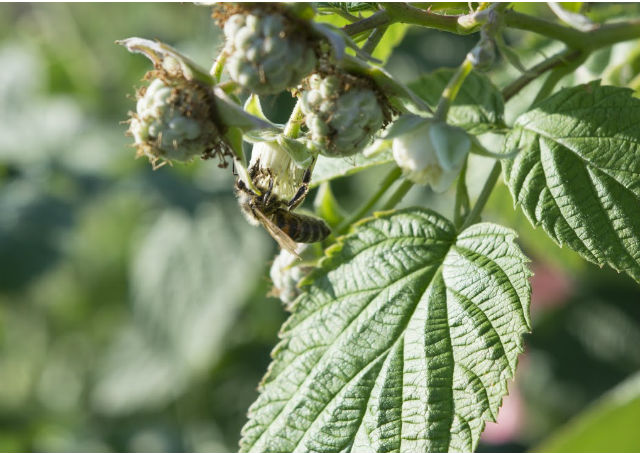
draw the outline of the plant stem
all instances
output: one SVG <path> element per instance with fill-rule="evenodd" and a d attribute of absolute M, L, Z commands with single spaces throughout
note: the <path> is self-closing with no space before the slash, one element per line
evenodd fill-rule
<path fill-rule="evenodd" d="M 471 211 L 467 216 L 459 231 L 462 231 L 476 222 L 480 217 L 480 215 L 484 208 L 498 180 L 499 174 L 500 176 L 501 166 L 500 161 L 496 161 L 493 166 L 491 171 L 485 183 L 477 200 Z"/>
<path fill-rule="evenodd" d="M 297 138 L 300 132 L 301 127 L 304 116 L 301 109 L 301 102 L 302 101 L 298 100 L 288 120 L 283 132 L 283 136 L 290 138 Z"/>
<path fill-rule="evenodd" d="M 375 29 L 370 35 L 365 43 L 362 47 L 363 51 L 371 55 L 383 37 L 388 27 L 386 26 L 382 26 Z"/>
<path fill-rule="evenodd" d="M 351 216 L 343 221 L 337 229 L 335 235 L 340 235 L 345 233 L 351 225 L 365 216 L 382 197 L 395 181 L 399 179 L 402 173 L 401 169 L 395 165 L 392 170 L 387 174 L 380 184 L 380 186 L 377 191 L 373 194 L 367 202 L 363 205 Z"/>
<path fill-rule="evenodd" d="M 391 195 L 385 204 L 382 206 L 381 210 L 389 210 L 394 208 L 404 197 L 413 186 L 414 184 L 411 180 L 405 179 L 395 191 Z"/>
<path fill-rule="evenodd" d="M 445 121 L 450 107 L 457 95 L 464 81 L 474 67 L 468 55 L 467 56 L 448 83 L 443 92 L 439 100 L 434 116 L 435 120 Z"/>
<path fill-rule="evenodd" d="M 550 95 L 557 84 L 561 79 L 573 71 L 585 61 L 588 55 L 588 52 L 581 52 L 581 54 L 570 62 L 565 62 L 565 64 L 554 68 L 544 82 L 543 85 L 537 94 L 532 104 L 532 105 L 543 99 L 544 99 Z"/>
<path fill-rule="evenodd" d="M 587 32 L 581 31 L 536 17 L 516 12 L 512 10 L 506 10 L 504 14 L 505 25 L 512 28 L 534 32 L 565 43 L 571 48 L 592 50 L 615 43 L 632 39 L 640 38 L 640 20 L 637 19 L 619 23 L 603 25 L 596 29 Z"/>
<path fill-rule="evenodd" d="M 469 34 L 477 31 L 481 24 L 473 20 L 473 14 L 469 15 L 448 15 L 438 14 L 412 6 L 406 3 L 384 3 L 383 5 L 390 18 L 391 22 L 398 22 L 428 27 L 459 34 Z"/>
<path fill-rule="evenodd" d="M 503 97 L 506 102 L 514 96 L 531 82 L 547 71 L 563 64 L 566 64 L 580 57 L 583 52 L 571 49 L 566 49 L 547 59 L 541 62 L 529 70 L 502 90 Z"/>
<path fill-rule="evenodd" d="M 391 24 L 391 19 L 389 15 L 385 10 L 381 10 L 368 17 L 357 22 L 351 24 L 345 25 L 342 29 L 348 36 L 353 36 L 368 30 Z"/>
<path fill-rule="evenodd" d="M 468 214 L 470 207 L 470 202 L 466 182 L 466 174 L 468 163 L 468 156 L 464 161 L 463 166 L 458 177 L 456 188 L 454 211 L 454 225 L 459 228 L 463 221 L 463 220 Z"/>
<path fill-rule="evenodd" d="M 573 48 L 582 48 L 585 43 L 585 33 L 578 31 L 578 30 L 536 17 L 524 14 L 511 10 L 506 10 L 503 15 L 505 25 L 512 28 L 534 32 L 562 42 Z"/>

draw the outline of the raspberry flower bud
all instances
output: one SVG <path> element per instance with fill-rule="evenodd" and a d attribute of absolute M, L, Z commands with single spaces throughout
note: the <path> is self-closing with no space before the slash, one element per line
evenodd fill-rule
<path fill-rule="evenodd" d="M 305 81 L 301 95 L 301 107 L 312 141 L 318 145 L 321 153 L 329 157 L 340 157 L 352 155 L 360 151 L 370 142 L 374 135 L 382 126 L 385 120 L 385 114 L 377 93 L 366 80 L 346 74 L 333 74 L 325 76 L 314 74 Z"/>
<path fill-rule="evenodd" d="M 226 67 L 231 79 L 246 89 L 261 95 L 277 93 L 298 84 L 302 78 L 312 71 L 316 63 L 316 55 L 309 40 L 304 38 L 304 30 L 280 13 L 273 13 L 257 9 L 252 11 L 234 14 L 227 18 L 224 24 L 224 31 L 226 42 L 224 51 L 227 55 Z"/>
<path fill-rule="evenodd" d="M 275 258 L 270 269 L 270 275 L 273 285 L 269 295 L 280 298 L 286 309 L 290 309 L 293 302 L 301 292 L 298 283 L 311 272 L 312 267 L 301 264 L 298 257 L 283 249 Z M 302 257 L 306 251 L 310 249 L 309 244 L 300 244 L 296 252 Z"/>
<path fill-rule="evenodd" d="M 433 190 L 440 193 L 445 192 L 451 185 L 457 176 L 471 147 L 471 141 L 464 130 L 441 122 L 424 119 L 419 125 L 394 138 L 392 147 L 395 161 L 409 179 L 415 183 L 425 185 L 430 185 Z"/>
<path fill-rule="evenodd" d="M 212 119 L 212 100 L 207 90 L 198 83 L 161 71 L 156 70 L 149 73 L 147 78 L 151 78 L 151 83 L 137 92 L 136 112 L 131 114 L 129 132 L 134 138 L 138 154 L 147 156 L 154 167 L 158 167 L 158 162 L 187 162 L 198 156 L 205 158 L 210 157 L 221 144 L 218 129 Z"/>

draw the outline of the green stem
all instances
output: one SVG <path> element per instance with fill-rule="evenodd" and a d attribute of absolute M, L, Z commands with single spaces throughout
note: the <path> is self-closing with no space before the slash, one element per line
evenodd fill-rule
<path fill-rule="evenodd" d="M 640 38 L 640 20 L 636 19 L 619 23 L 603 25 L 596 29 L 591 31 L 585 32 L 532 16 L 516 12 L 512 10 L 506 10 L 504 14 L 505 25 L 512 28 L 534 32 L 565 43 L 571 48 L 592 50 L 619 42 L 637 38 Z"/>
<path fill-rule="evenodd" d="M 381 210 L 389 210 L 394 208 L 404 197 L 413 186 L 414 184 L 411 180 L 405 179 L 395 191 L 391 195 L 385 204 L 382 206 Z"/>
<path fill-rule="evenodd" d="M 459 228 L 463 221 L 463 220 L 468 214 L 470 207 L 470 203 L 468 191 L 466 183 L 466 175 L 468 163 L 468 156 L 464 161 L 463 166 L 458 177 L 456 188 L 454 211 L 454 225 Z"/>
<path fill-rule="evenodd" d="M 566 49 L 531 68 L 525 73 L 502 90 L 503 97 L 505 102 L 509 100 L 525 87 L 531 82 L 547 71 L 561 65 L 566 64 L 579 58 L 582 54 L 580 50 Z"/>
<path fill-rule="evenodd" d="M 584 33 L 572 28 L 532 16 L 516 12 L 512 10 L 506 10 L 503 15 L 505 25 L 512 28 L 534 32 L 562 42 L 573 48 L 582 48 L 585 43 Z"/>
<path fill-rule="evenodd" d="M 442 94 L 438 103 L 434 116 L 435 120 L 445 121 L 450 107 L 457 95 L 464 81 L 473 68 L 472 63 L 468 56 L 467 56 L 463 62 L 458 68 L 456 72 L 449 81 Z"/>
<path fill-rule="evenodd" d="M 382 26 L 375 29 L 370 35 L 365 43 L 362 47 L 363 51 L 371 55 L 383 37 L 388 27 L 386 26 Z"/>
<path fill-rule="evenodd" d="M 298 100 L 294 108 L 284 129 L 283 134 L 285 137 L 292 138 L 297 138 L 300 132 L 301 126 L 304 119 L 304 115 L 301 108 L 301 102 L 302 101 Z"/>
<path fill-rule="evenodd" d="M 391 24 L 391 19 L 387 11 L 381 10 L 366 18 L 354 23 L 346 25 L 341 29 L 348 35 L 353 36 L 368 30 Z"/>
<path fill-rule="evenodd" d="M 571 73 L 586 60 L 589 52 L 581 52 L 580 55 L 568 62 L 553 69 L 543 84 L 532 104 L 536 104 L 537 102 L 546 98 L 550 95 L 557 84 L 562 78 Z"/>
<path fill-rule="evenodd" d="M 482 212 L 498 180 L 501 170 L 501 165 L 500 161 L 496 161 L 480 193 L 476 202 L 471 211 L 467 216 L 459 231 L 462 231 L 475 223 L 479 220 L 481 212 Z"/>
<path fill-rule="evenodd" d="M 428 27 L 459 34 L 469 34 L 478 30 L 481 24 L 473 20 L 473 14 L 469 15 L 446 15 L 434 13 L 428 10 L 424 10 L 410 5 L 406 3 L 384 3 L 383 6 L 388 14 L 391 22 L 398 22 Z"/>
<path fill-rule="evenodd" d="M 581 31 L 550 21 L 511 10 L 505 10 L 502 14 L 506 26 L 516 29 L 533 32 L 563 42 L 571 48 L 592 50 L 623 41 L 640 38 L 640 20 L 636 19 L 612 24 L 603 25 L 596 29 L 586 32 Z M 474 14 L 464 15 L 445 15 L 418 8 L 405 3 L 381 3 L 385 10 L 378 11 L 369 17 L 345 26 L 343 30 L 351 36 L 376 28 L 398 22 L 433 28 L 458 34 L 469 34 L 477 31 L 482 24 L 474 19 Z"/>
<path fill-rule="evenodd" d="M 399 179 L 402 173 L 401 169 L 395 166 L 386 176 L 382 181 L 377 191 L 371 196 L 367 202 L 363 205 L 351 216 L 343 221 L 337 229 L 335 234 L 338 235 L 344 234 L 352 224 L 364 217 L 382 197 L 395 181 Z"/>

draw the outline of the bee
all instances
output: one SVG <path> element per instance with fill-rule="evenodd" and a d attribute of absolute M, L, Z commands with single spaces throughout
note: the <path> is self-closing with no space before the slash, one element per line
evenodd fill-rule
<path fill-rule="evenodd" d="M 272 192 L 275 178 L 273 174 L 268 174 L 268 187 L 260 194 L 252 191 L 239 177 L 236 182 L 235 189 L 240 206 L 250 223 L 262 225 L 283 249 L 296 256 L 296 242 L 303 243 L 319 242 L 325 239 L 331 232 L 327 224 L 319 218 L 292 212 L 296 207 L 300 205 L 308 193 L 311 174 L 311 167 L 304 172 L 301 185 L 291 199 L 287 201 L 281 199 Z M 253 183 L 259 168 L 259 160 L 249 170 L 249 176 Z"/>

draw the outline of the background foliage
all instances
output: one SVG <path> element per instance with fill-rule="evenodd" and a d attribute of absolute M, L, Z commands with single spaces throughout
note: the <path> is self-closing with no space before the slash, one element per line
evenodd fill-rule
<path fill-rule="evenodd" d="M 144 59 L 131 56 L 113 41 L 133 35 L 167 41 L 206 66 L 220 48 L 220 36 L 204 7 L 172 4 L 110 5 L 0 5 L 0 173 L 0 451 L 234 451 L 248 406 L 257 397 L 256 386 L 268 364 L 278 328 L 287 316 L 278 300 L 265 297 L 269 287 L 266 270 L 276 248 L 265 232 L 247 225 L 233 199 L 231 174 L 205 162 L 152 171 L 146 161 L 135 161 L 121 122 L 133 107 L 132 90 L 148 67 Z M 488 219 L 518 229 L 522 248 L 533 260 L 532 336 L 526 337 L 526 350 L 497 425 L 489 425 L 481 449 L 520 451 L 535 446 L 611 388 L 640 370 L 640 291 L 629 277 L 583 263 L 573 252 L 558 249 L 513 208 L 506 188 L 500 186 L 491 200 Z M 404 82 L 438 68 L 457 66 L 477 38 L 409 28 L 386 68 Z M 606 444 L 613 431 L 600 423 L 584 428 L 601 411 L 625 411 L 624 419 L 640 418 L 637 378 L 585 415 L 538 451 L 577 450 L 564 444 L 581 426 Z M 631 41 L 600 52 L 578 69 L 566 83 L 586 82 L 596 77 L 625 84 L 636 76 L 640 43 Z M 387 169 L 381 166 L 338 181 L 332 187 L 346 209 L 356 206 Z M 427 189 L 413 188 L 404 204 L 428 206 L 450 216 L 451 194 L 437 198 Z M 529 65 L 553 50 L 550 43 L 531 35 L 517 34 L 512 45 L 536 50 L 519 56 Z M 293 101 L 285 95 L 266 99 L 265 106 L 273 120 L 284 121 Z M 507 121 L 530 103 L 533 86 L 507 105 Z M 495 79 L 500 82 L 516 70 L 504 68 Z M 545 6 L 523 6 L 547 15 Z"/>

